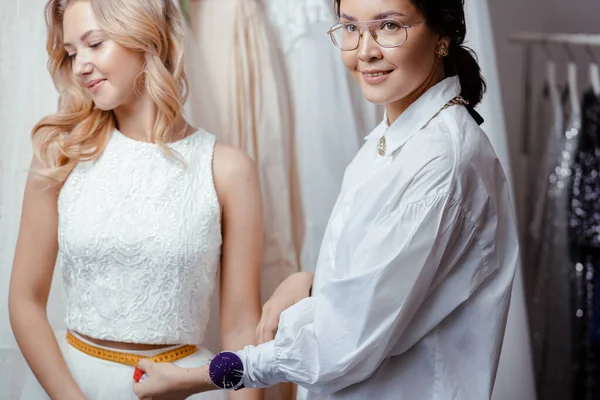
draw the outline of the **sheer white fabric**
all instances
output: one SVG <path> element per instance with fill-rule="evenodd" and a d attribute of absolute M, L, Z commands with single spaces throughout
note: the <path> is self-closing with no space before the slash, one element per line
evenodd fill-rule
<path fill-rule="evenodd" d="M 333 1 L 323 0 L 300 0 L 296 1 L 276 0 L 261 0 L 266 7 L 268 17 L 271 23 L 276 30 L 278 41 L 284 53 L 288 53 L 298 46 L 303 37 L 310 34 L 313 26 L 321 22 L 330 23 L 334 20 L 333 5 Z M 322 33 L 322 39 L 326 37 L 326 33 L 329 28 Z"/>
<path fill-rule="evenodd" d="M 365 100 L 357 84 L 347 72 L 341 58 L 340 50 L 333 45 L 327 33 L 336 20 L 333 10 L 333 2 L 329 0 L 263 0 L 283 53 L 287 69 L 288 79 L 294 114 L 294 138 L 295 160 L 298 172 L 301 201 L 304 217 L 303 222 L 304 232 L 300 259 L 302 268 L 314 272 L 323 235 L 341 185 L 344 171 L 357 152 L 365 135 L 377 125 L 382 115 L 382 109 Z"/>
<path fill-rule="evenodd" d="M 207 122 L 215 125 L 211 132 L 215 134 L 218 140 L 244 151 L 256 161 L 260 174 L 265 218 L 265 239 L 263 255 L 263 300 L 267 299 L 280 282 L 298 269 L 297 249 L 299 245 L 297 237 L 300 206 L 295 200 L 295 185 L 292 155 L 292 119 L 284 67 L 276 45 L 271 40 L 272 34 L 262 6 L 255 0 L 203 0 L 191 2 L 190 9 L 192 33 L 196 48 L 193 56 L 199 65 L 199 70 L 189 69 L 189 78 L 200 93 L 193 94 L 192 100 L 210 96 L 211 104 L 199 104 L 210 108 L 202 110 L 193 103 L 189 108 L 192 115 L 197 108 L 204 115 L 212 115 L 211 120 Z M 199 126 L 206 126 L 205 121 L 199 120 Z M 203 90 L 206 85 L 208 94 Z"/>
<path fill-rule="evenodd" d="M 259 171 L 265 216 L 265 223 L 262 274 L 262 300 L 266 301 L 280 282 L 298 269 L 298 250 L 300 246 L 302 226 L 301 217 L 301 205 L 297 198 L 297 177 L 293 155 L 293 119 L 284 64 L 263 8 L 257 0 L 197 0 L 190 3 L 191 32 L 188 31 L 187 63 L 190 86 L 190 97 L 187 107 L 188 114 L 197 126 L 205 127 L 217 136 L 218 140 L 243 150 L 256 161 Z M 206 334 L 205 344 L 216 352 L 219 348 L 218 314 L 214 312 Z M 265 397 L 272 400 L 281 398 L 277 388 L 269 388 Z"/>

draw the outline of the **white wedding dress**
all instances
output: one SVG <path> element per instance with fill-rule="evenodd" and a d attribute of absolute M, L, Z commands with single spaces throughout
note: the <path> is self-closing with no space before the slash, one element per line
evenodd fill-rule
<path fill-rule="evenodd" d="M 208 364 L 215 352 L 202 346 L 209 319 L 210 304 L 214 290 L 222 252 L 221 208 L 213 177 L 214 135 L 200 129 L 190 136 L 168 145 L 177 154 L 184 165 L 169 157 L 155 144 L 134 140 L 115 130 L 100 156 L 94 161 L 79 163 L 62 186 L 58 200 L 58 219 L 59 269 L 66 292 L 66 326 L 70 331 L 98 339 L 126 343 L 198 345 L 196 352 L 174 362 L 178 367 L 197 368 Z M 108 361 L 86 354 L 67 342 L 64 332 L 57 332 L 57 338 L 64 359 L 75 381 L 88 400 L 138 400 L 133 391 L 133 366 Z M 50 400 L 32 374 L 26 383 L 21 400 Z M 225 400 L 228 394 L 222 390 L 193 395 L 189 400 Z M 150 351 L 123 351 L 150 358 L 167 350 L 158 349 Z"/>
<path fill-rule="evenodd" d="M 382 109 L 366 102 L 357 84 L 347 72 L 341 58 L 341 51 L 332 44 L 327 32 L 336 21 L 331 0 L 262 0 L 274 30 L 285 60 L 294 115 L 294 137 L 295 159 L 299 177 L 300 192 L 304 215 L 304 231 L 300 261 L 302 268 L 308 271 L 314 271 L 323 235 L 340 188 L 344 171 L 362 144 L 364 136 L 378 124 L 382 117 Z"/>
<path fill-rule="evenodd" d="M 48 57 L 46 51 L 46 25 L 44 19 L 45 0 L 17 1 L 3 1 L 0 10 L 0 96 L 0 400 L 16 400 L 21 398 L 26 379 L 31 377 L 29 369 L 16 343 L 9 322 L 7 302 L 11 270 L 18 232 L 24 189 L 32 156 L 30 129 L 43 117 L 56 111 L 58 96 L 46 67 Z M 47 314 L 52 327 L 59 335 L 60 343 L 65 327 L 66 298 L 60 268 L 56 268 L 48 303 Z M 222 398 L 221 394 L 216 393 L 214 398 Z M 214 352 L 219 348 L 210 348 Z M 214 328 L 209 325 L 206 330 Z"/>

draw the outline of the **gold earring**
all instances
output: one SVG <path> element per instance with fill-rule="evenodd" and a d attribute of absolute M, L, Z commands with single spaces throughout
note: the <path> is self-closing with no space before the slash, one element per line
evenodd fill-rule
<path fill-rule="evenodd" d="M 448 46 L 444 43 L 440 43 L 436 48 L 436 55 L 441 58 L 448 56 L 449 52 L 449 50 Z"/>

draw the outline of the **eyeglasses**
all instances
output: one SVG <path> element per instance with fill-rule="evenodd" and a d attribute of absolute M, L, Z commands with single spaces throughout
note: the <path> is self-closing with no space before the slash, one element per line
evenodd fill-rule
<path fill-rule="evenodd" d="M 393 20 L 378 20 L 354 22 L 344 22 L 334 25 L 328 32 L 333 43 L 343 51 L 349 51 L 356 50 L 359 46 L 365 29 L 368 29 L 371 35 L 378 45 L 385 48 L 392 48 L 401 46 L 408 40 L 408 29 L 426 21 L 424 19 L 411 25 L 404 25 L 403 23 Z"/>

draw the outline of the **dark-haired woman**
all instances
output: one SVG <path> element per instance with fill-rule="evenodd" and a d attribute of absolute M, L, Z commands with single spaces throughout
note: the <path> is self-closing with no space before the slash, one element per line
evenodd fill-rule
<path fill-rule="evenodd" d="M 257 332 L 264 345 L 250 346 L 237 353 L 221 353 L 206 367 L 193 370 L 143 362 L 148 379 L 135 385 L 139 397 L 157 400 L 169 398 L 174 389 L 186 387 L 195 392 L 224 388 L 263 387 L 291 380 L 304 388 L 306 399 L 409 400 L 490 399 L 495 378 L 518 256 L 517 234 L 506 177 L 484 132 L 479 128 L 480 118 L 474 110 L 486 88 L 475 58 L 463 44 L 466 31 L 463 0 L 336 0 L 339 23 L 329 31 L 335 45 L 341 48 L 343 61 L 369 101 L 385 105 L 386 114 L 382 123 L 367 137 L 364 145 L 346 171 L 342 188 L 328 225 L 314 277 L 298 273 L 282 283 L 266 306 Z"/>

